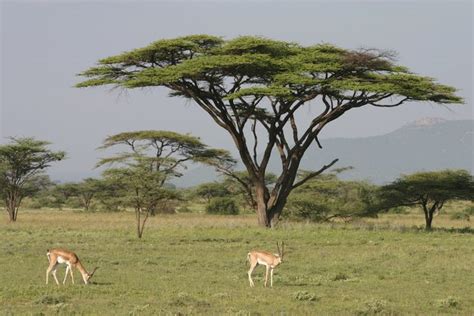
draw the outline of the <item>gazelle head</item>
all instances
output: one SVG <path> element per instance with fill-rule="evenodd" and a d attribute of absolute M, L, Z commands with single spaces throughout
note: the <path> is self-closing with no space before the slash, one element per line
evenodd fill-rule
<path fill-rule="evenodd" d="M 84 279 L 85 284 L 88 284 L 89 280 L 91 279 L 98 268 L 99 267 L 95 267 L 92 271 L 91 273 L 87 273 L 86 277 Z"/>
<path fill-rule="evenodd" d="M 278 263 L 282 263 L 283 262 L 284 248 L 284 242 L 281 242 L 281 247 L 280 249 L 280 245 L 277 241 L 277 246 L 278 254 L 275 254 L 275 255 L 278 259 Z"/>

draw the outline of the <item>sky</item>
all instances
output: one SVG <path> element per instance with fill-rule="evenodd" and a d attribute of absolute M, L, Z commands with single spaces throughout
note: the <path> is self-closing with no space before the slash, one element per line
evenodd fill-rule
<path fill-rule="evenodd" d="M 465 105 L 443 106 L 426 103 L 412 103 L 389 109 L 371 107 L 354 110 L 334 122 L 323 131 L 322 138 L 337 137 L 362 137 L 385 134 L 417 119 L 428 117 L 439 117 L 451 120 L 473 119 L 472 101 L 473 45 L 473 1 L 227 1 L 69 1 L 0 1 L 1 19 L 0 143 L 8 143 L 8 137 L 32 137 L 52 142 L 51 149 L 67 151 L 68 159 L 54 165 L 49 172 L 52 179 L 62 181 L 77 181 L 101 173 L 93 167 L 104 153 L 97 150 L 104 138 L 119 132 L 147 129 L 169 130 L 193 134 L 209 145 L 235 151 L 230 136 L 214 124 L 206 114 L 191 102 L 178 98 L 169 98 L 163 88 L 121 92 L 105 87 L 78 89 L 73 86 L 82 79 L 76 75 L 95 64 L 99 59 L 146 45 L 155 40 L 193 34 L 210 34 L 229 39 L 242 35 L 255 35 L 307 45 L 322 43 L 330 43 L 344 48 L 355 49 L 364 47 L 398 51 L 398 63 L 406 66 L 416 73 L 436 78 L 441 83 L 456 87 L 465 101 Z"/>

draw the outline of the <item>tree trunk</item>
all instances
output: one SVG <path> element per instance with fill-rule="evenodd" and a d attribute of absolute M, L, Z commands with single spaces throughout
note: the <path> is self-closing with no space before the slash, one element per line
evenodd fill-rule
<path fill-rule="evenodd" d="M 9 222 L 15 222 L 16 220 L 14 215 L 15 215 L 13 211 L 8 208 L 10 207 L 7 207 L 7 212 L 9 216 Z"/>
<path fill-rule="evenodd" d="M 141 217 L 141 210 L 139 209 L 137 210 L 136 211 L 137 229 L 137 237 L 141 239 L 143 234 L 146 222 L 150 214 L 150 213 L 151 212 L 147 211 L 143 220 L 142 222 Z"/>
<path fill-rule="evenodd" d="M 21 199 L 17 197 L 15 193 L 11 193 L 10 195 L 9 193 L 6 199 L 6 209 L 9 215 L 9 222 L 16 222 L 19 206 Z"/>
<path fill-rule="evenodd" d="M 282 199 L 277 203 L 277 204 L 270 208 L 268 212 L 268 217 L 270 222 L 271 228 L 276 227 L 280 219 L 281 214 L 285 204 L 286 204 L 286 198 Z"/>
<path fill-rule="evenodd" d="M 430 231 L 432 230 L 432 221 L 433 217 L 428 214 L 425 218 L 426 223 L 425 230 Z"/>
<path fill-rule="evenodd" d="M 142 237 L 142 232 L 140 228 L 141 224 L 141 220 L 140 211 L 139 209 L 134 210 L 136 211 L 136 218 L 137 228 L 136 226 L 137 230 L 137 237 L 140 238 Z"/>
<path fill-rule="evenodd" d="M 267 204 L 267 202 L 265 196 L 265 186 L 259 183 L 255 188 L 255 192 L 257 207 L 256 211 L 257 213 L 257 217 L 259 226 L 266 227 L 270 227 L 270 223 L 268 215 Z"/>
<path fill-rule="evenodd" d="M 435 208 L 433 206 L 430 210 L 430 208 L 428 208 L 428 203 L 426 202 L 422 202 L 423 209 L 425 217 L 425 230 L 427 231 L 431 231 L 432 229 L 433 211 L 431 211 Z"/>

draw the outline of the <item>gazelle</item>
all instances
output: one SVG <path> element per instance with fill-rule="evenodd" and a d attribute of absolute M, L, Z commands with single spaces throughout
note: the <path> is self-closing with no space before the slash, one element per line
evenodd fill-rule
<path fill-rule="evenodd" d="M 281 250 L 278 243 L 277 244 L 278 254 L 273 254 L 269 252 L 263 251 L 252 251 L 248 253 L 247 258 L 250 263 L 250 268 L 248 272 L 248 276 L 251 288 L 255 285 L 251 277 L 251 276 L 256 266 L 260 264 L 266 266 L 265 282 L 264 285 L 266 288 L 268 279 L 268 274 L 270 271 L 270 285 L 272 288 L 273 282 L 273 272 L 274 268 L 281 264 L 283 259 L 284 243 L 281 243 Z"/>
<path fill-rule="evenodd" d="M 64 279 L 63 284 L 65 284 L 67 279 L 68 273 L 70 273 L 72 282 L 74 285 L 74 280 L 72 268 L 74 267 L 78 269 L 81 274 L 85 284 L 88 284 L 88 282 L 98 268 L 97 266 L 91 273 L 88 273 L 84 267 L 75 253 L 68 250 L 56 248 L 54 249 L 47 250 L 47 255 L 49 262 L 49 266 L 46 272 L 46 284 L 48 284 L 48 277 L 51 272 L 57 284 L 60 285 L 56 276 L 56 271 L 59 264 L 66 264 L 66 271 Z"/>

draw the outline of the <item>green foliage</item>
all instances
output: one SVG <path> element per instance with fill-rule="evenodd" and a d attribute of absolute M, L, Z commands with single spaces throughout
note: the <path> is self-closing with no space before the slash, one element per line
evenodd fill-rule
<path fill-rule="evenodd" d="M 177 192 L 167 181 L 174 177 L 178 177 L 182 175 L 180 171 L 184 168 L 186 162 L 193 161 L 207 163 L 208 161 L 219 162 L 221 154 L 226 161 L 230 156 L 226 150 L 210 149 L 197 138 L 190 135 L 185 135 L 167 131 L 146 130 L 142 131 L 126 132 L 110 136 L 105 139 L 102 149 L 106 149 L 111 147 L 124 146 L 128 147 L 129 152 L 121 153 L 101 160 L 98 165 L 120 165 L 115 168 L 110 167 L 104 174 L 108 184 L 112 183 L 119 188 L 117 192 L 112 192 L 115 196 L 114 200 L 122 205 L 134 208 L 136 213 L 138 238 L 141 238 L 145 224 L 149 215 L 154 215 L 159 211 L 166 213 L 174 213 L 177 205 L 171 205 L 169 201 L 178 198 Z M 201 39 L 200 43 L 206 42 Z"/>
<path fill-rule="evenodd" d="M 318 297 L 313 293 L 311 293 L 307 291 L 298 291 L 293 294 L 294 298 L 295 299 L 301 301 L 317 301 L 318 299 Z"/>
<path fill-rule="evenodd" d="M 466 208 L 463 211 L 463 213 L 465 213 L 469 215 L 474 215 L 474 206 L 470 206 Z"/>
<path fill-rule="evenodd" d="M 374 298 L 370 298 L 372 299 L 369 299 L 364 302 L 362 307 L 358 310 L 357 309 L 356 315 L 370 315 L 387 314 L 391 314 L 387 309 L 388 303 L 386 300 Z"/>
<path fill-rule="evenodd" d="M 387 211 L 390 213 L 397 214 L 407 214 L 407 207 L 403 206 L 399 206 L 391 208 Z"/>
<path fill-rule="evenodd" d="M 103 190 L 103 186 L 101 180 L 90 178 L 88 178 L 77 184 L 76 189 L 76 194 L 83 208 L 87 211 L 89 210 L 93 199 L 97 194 Z"/>
<path fill-rule="evenodd" d="M 237 205 L 233 199 L 232 198 L 224 197 L 217 197 L 212 199 L 211 200 L 209 204 L 208 204 L 206 208 L 206 212 L 209 214 L 230 215 L 235 215 L 239 214 L 239 209 Z"/>
<path fill-rule="evenodd" d="M 104 177 L 110 181 L 112 181 L 120 188 L 121 204 L 142 211 L 150 211 L 156 209 L 159 201 L 176 198 L 177 196 L 173 190 L 163 187 L 162 183 L 164 175 L 158 172 L 150 171 L 148 164 L 138 163 L 121 168 L 111 168 L 104 171 Z"/>
<path fill-rule="evenodd" d="M 228 189 L 221 183 L 215 182 L 211 182 L 209 183 L 204 183 L 197 186 L 194 190 L 195 195 L 198 197 L 205 199 L 208 203 L 210 202 L 212 198 L 228 196 L 230 193 Z"/>
<path fill-rule="evenodd" d="M 55 152 L 48 149 L 49 142 L 37 140 L 33 138 L 11 138 L 9 144 L 4 145 L 0 145 L 0 195 L 5 201 L 5 205 L 11 221 L 16 221 L 17 215 L 21 202 L 24 197 L 32 195 L 50 184 L 49 178 L 45 177 L 42 173 L 53 162 L 64 159 L 66 153 L 61 151 Z"/>
<path fill-rule="evenodd" d="M 246 171 L 234 171 L 230 173 L 224 174 L 223 184 L 231 194 L 235 196 L 240 196 L 244 200 L 247 207 L 252 211 L 256 209 L 256 205 L 255 190 L 253 183 L 251 179 Z M 266 173 L 264 180 L 265 185 L 270 186 L 274 184 L 277 179 L 276 175 L 270 173 Z"/>
<path fill-rule="evenodd" d="M 436 305 L 440 308 L 454 308 L 459 307 L 459 301 L 457 298 L 450 296 L 446 297 L 448 298 L 436 300 Z"/>
<path fill-rule="evenodd" d="M 461 220 L 470 221 L 470 215 L 468 213 L 462 212 L 457 212 L 452 214 L 451 214 L 450 218 L 454 220 Z"/>
<path fill-rule="evenodd" d="M 162 85 L 170 87 L 185 80 L 208 80 L 212 82 L 224 82 L 226 77 L 249 77 L 248 83 L 255 85 L 238 92 L 231 92 L 221 97 L 234 99 L 247 95 L 264 95 L 292 99 L 301 92 L 308 94 L 317 91 L 339 95 L 354 91 L 363 91 L 407 97 L 413 100 L 430 101 L 442 103 L 457 103 L 463 101 L 455 95 L 455 89 L 435 83 L 433 79 L 412 74 L 405 68 L 392 62 L 392 54 L 375 50 L 364 50 L 352 51 L 326 44 L 322 44 L 306 47 L 293 43 L 252 36 L 243 36 L 227 41 L 217 37 L 206 35 L 196 35 L 170 39 L 159 40 L 145 47 L 100 60 L 99 65 L 79 74 L 90 79 L 78 84 L 77 87 L 84 87 L 109 84 L 131 88 Z M 181 91 L 180 95 L 189 96 L 186 92 Z M 323 76 L 328 73 L 332 76 Z"/>
<path fill-rule="evenodd" d="M 468 200 L 472 201 L 474 198 L 474 184 L 473 177 L 465 170 L 441 170 L 443 171 L 421 172 L 403 176 L 392 183 L 381 188 L 379 192 L 381 203 L 381 208 L 391 208 L 401 206 L 420 205 L 425 213 L 426 223 L 426 229 L 431 229 L 431 225 L 434 213 L 439 212 L 447 201 L 456 200 Z"/>
<path fill-rule="evenodd" d="M 243 185 L 247 201 L 251 209 L 256 209 L 260 225 L 268 227 L 276 223 L 291 191 L 300 184 L 294 183 L 300 163 L 307 149 L 318 140 L 319 133 L 330 122 L 337 119 L 351 109 L 364 106 L 393 107 L 409 101 L 426 101 L 449 104 L 464 102 L 456 93 L 455 88 L 438 83 L 432 78 L 417 75 L 394 62 L 393 53 L 372 49 L 349 50 L 326 44 L 304 46 L 294 43 L 253 36 L 242 36 L 229 40 L 207 35 L 194 35 L 156 41 L 147 46 L 100 60 L 98 65 L 80 73 L 86 80 L 76 85 L 82 87 L 106 85 L 128 89 L 160 86 L 169 89 L 171 97 L 182 97 L 194 100 L 216 123 L 230 134 L 237 148 L 250 180 L 250 185 L 241 179 L 235 179 Z M 310 124 L 301 129 L 295 119 L 296 113 L 312 100 L 320 106 L 320 115 L 313 117 Z M 275 180 L 276 191 L 266 183 L 267 166 L 273 153 L 278 153 L 281 163 L 281 173 Z M 218 163 L 202 154 L 211 165 L 232 178 L 232 160 L 225 158 Z M 258 196 L 253 193 L 254 188 L 260 188 Z M 117 157 L 106 162 L 112 162 L 123 158 Z"/>
<path fill-rule="evenodd" d="M 319 222 L 327 220 L 330 216 L 331 212 L 331 208 L 322 201 L 315 200 L 315 199 L 312 195 L 294 194 L 290 196 L 290 200 L 286 207 L 286 211 L 285 216 L 292 219 L 308 220 L 310 221 Z"/>
<path fill-rule="evenodd" d="M 132 152 L 123 152 L 107 158 L 101 159 L 97 166 L 105 165 L 125 163 L 132 161 L 139 160 L 144 163 L 148 163 L 152 169 L 162 173 L 165 177 L 163 183 L 169 178 L 174 177 L 178 177 L 182 175 L 180 171 L 184 168 L 185 163 L 191 161 L 200 162 L 205 164 L 209 161 L 218 162 L 216 161 L 231 159 L 227 151 L 220 149 L 213 149 L 204 144 L 197 138 L 190 135 L 181 134 L 169 131 L 151 130 L 125 132 L 110 136 L 106 138 L 101 149 L 105 149 L 113 147 L 127 147 Z"/>
<path fill-rule="evenodd" d="M 429 200 L 434 200 L 445 201 L 458 199 L 463 200 L 474 200 L 474 184 L 472 176 L 465 170 L 441 170 L 443 171 L 421 172 L 403 176 L 392 183 L 383 187 L 381 191 L 381 196 L 385 198 L 390 203 L 397 204 L 396 200 L 400 200 L 399 205 L 412 205 L 419 204 L 424 197 Z"/>
<path fill-rule="evenodd" d="M 346 219 L 356 217 L 374 215 L 376 202 L 374 196 L 376 187 L 366 182 L 348 181 L 339 180 L 335 174 L 330 174 L 326 175 L 321 175 L 312 179 L 292 192 L 286 207 L 286 217 L 291 219 L 315 221 L 317 222 L 326 221 L 333 218 L 342 218 Z M 302 174 L 303 178 L 306 175 Z"/>

